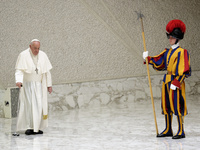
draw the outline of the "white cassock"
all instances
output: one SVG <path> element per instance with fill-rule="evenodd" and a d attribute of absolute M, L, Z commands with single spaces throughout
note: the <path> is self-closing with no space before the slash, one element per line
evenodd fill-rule
<path fill-rule="evenodd" d="M 50 71 L 52 68 L 52 66 L 47 56 L 44 52 L 40 50 L 37 56 L 33 55 L 31 50 L 29 48 L 24 51 L 20 53 L 17 60 L 15 69 L 16 69 L 15 75 L 16 83 L 19 82 L 23 83 L 23 86 L 20 90 L 20 94 L 19 101 L 20 101 L 18 117 L 17 124 L 17 131 L 32 129 L 36 132 L 43 129 L 48 126 L 48 112 L 47 91 L 47 87 L 51 87 L 52 83 Z"/>

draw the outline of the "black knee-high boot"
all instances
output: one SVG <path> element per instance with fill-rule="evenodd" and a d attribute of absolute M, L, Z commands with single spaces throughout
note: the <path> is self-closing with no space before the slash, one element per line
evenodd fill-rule
<path fill-rule="evenodd" d="M 176 139 L 185 138 L 184 125 L 183 126 L 184 122 L 184 117 L 180 116 L 177 116 L 178 126 L 178 130 L 176 135 L 172 137 L 172 139 Z"/>
<path fill-rule="evenodd" d="M 173 136 L 172 125 L 172 121 L 173 117 L 171 112 L 170 114 L 165 115 L 165 119 L 166 127 L 164 131 L 157 135 L 157 137 L 162 137 Z"/>

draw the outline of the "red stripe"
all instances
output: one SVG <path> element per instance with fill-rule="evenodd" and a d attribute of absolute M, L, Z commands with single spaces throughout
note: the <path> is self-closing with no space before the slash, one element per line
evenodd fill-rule
<path fill-rule="evenodd" d="M 163 55 L 163 54 L 158 57 L 154 57 L 154 60 L 157 62 Z"/>
<path fill-rule="evenodd" d="M 189 71 L 189 67 L 188 58 L 187 50 L 184 49 L 184 61 L 185 67 L 184 72 L 185 72 Z"/>

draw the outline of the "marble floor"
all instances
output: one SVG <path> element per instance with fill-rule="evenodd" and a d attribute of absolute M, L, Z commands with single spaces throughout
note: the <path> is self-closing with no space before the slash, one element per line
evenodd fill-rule
<path fill-rule="evenodd" d="M 107 106 L 103 106 L 99 108 L 83 108 L 75 110 L 65 111 L 55 111 L 50 113 L 49 122 L 49 127 L 45 129 L 43 135 L 34 135 L 28 136 L 22 133 L 17 137 L 11 136 L 15 129 L 16 122 L 16 118 L 8 119 L 0 118 L 0 149 L 3 150 L 141 150 L 147 149 L 150 150 L 194 150 L 199 149 L 200 145 L 200 100 L 198 96 L 194 96 L 187 99 L 189 113 L 185 118 L 185 128 L 186 138 L 175 140 L 169 137 L 165 138 L 156 138 L 156 132 L 152 108 L 151 100 L 139 101 L 131 103 L 123 103 L 121 104 L 113 103 Z M 156 115 L 159 133 L 165 128 L 164 117 L 160 113 L 160 100 L 155 100 Z M 175 116 L 173 119 L 173 130 L 175 134 L 177 130 L 177 121 Z"/>

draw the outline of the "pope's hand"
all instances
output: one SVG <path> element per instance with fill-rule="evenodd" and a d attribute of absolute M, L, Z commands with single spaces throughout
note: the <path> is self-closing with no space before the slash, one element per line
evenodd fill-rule
<path fill-rule="evenodd" d="M 143 58 L 145 61 L 146 57 L 148 57 L 148 51 L 144 52 L 143 53 Z"/>
<path fill-rule="evenodd" d="M 22 83 L 21 82 L 17 82 L 16 85 L 17 87 L 21 88 L 22 87 Z"/>
<path fill-rule="evenodd" d="M 48 91 L 50 95 L 52 91 L 52 87 L 48 87 Z"/>

